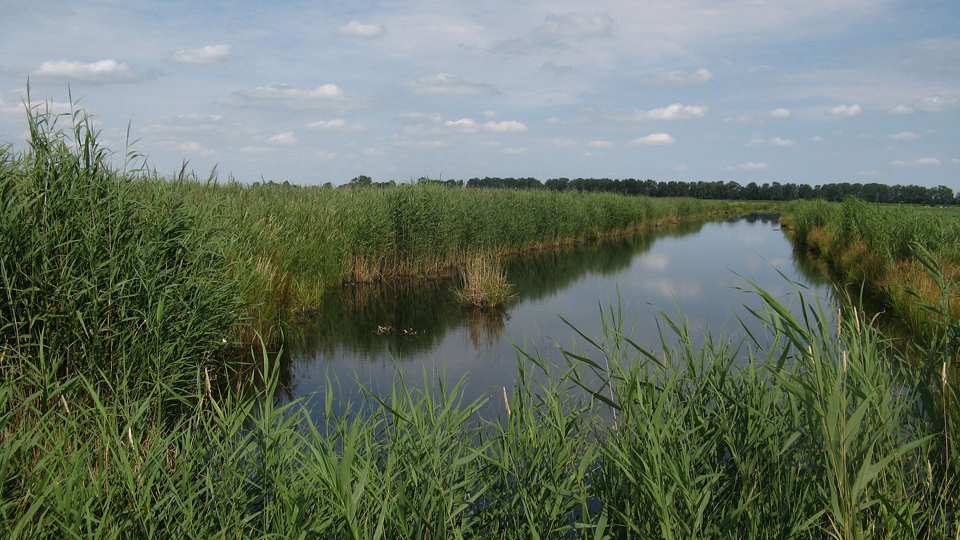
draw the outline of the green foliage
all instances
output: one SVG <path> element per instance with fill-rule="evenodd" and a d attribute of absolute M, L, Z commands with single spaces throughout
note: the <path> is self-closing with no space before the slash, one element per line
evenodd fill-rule
<path fill-rule="evenodd" d="M 166 388 L 189 387 L 195 383 L 193 366 L 209 363 L 236 320 L 237 298 L 235 287 L 223 278 L 227 267 L 208 230 L 198 226 L 179 202 L 160 197 L 147 206 L 133 196 L 132 179 L 110 169 L 108 153 L 98 145 L 88 119 L 78 114 L 62 117 L 73 124 L 69 133 L 57 129 L 54 115 L 31 115 L 29 148 L 22 154 L 4 151 L 0 169 L 0 346 L 18 358 L 36 364 L 37 372 L 4 364 L 5 377 L 36 377 L 35 384 L 42 385 L 42 380 L 65 380 L 77 374 L 106 375 L 104 383 L 139 394 Z"/>

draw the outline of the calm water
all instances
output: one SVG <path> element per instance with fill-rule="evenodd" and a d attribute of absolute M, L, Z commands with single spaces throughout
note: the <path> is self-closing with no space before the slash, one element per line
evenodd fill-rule
<path fill-rule="evenodd" d="M 386 393 L 402 370 L 408 382 L 421 382 L 425 373 L 438 373 L 451 384 L 466 376 L 465 397 L 471 399 L 513 385 L 518 373 L 517 347 L 559 362 L 558 346 L 590 355 L 593 347 L 561 320 L 560 315 L 585 335 L 598 338 L 602 334 L 601 309 L 617 304 L 633 327 L 632 340 L 653 350 L 662 350 L 658 309 L 673 317 L 682 312 L 699 342 L 707 331 L 739 343 L 744 335 L 736 314 L 757 330 L 744 306 L 760 308 L 760 297 L 737 289 L 750 287 L 743 278 L 751 279 L 785 303 L 797 304 L 795 289 L 779 272 L 811 289 L 803 294 L 830 300 L 832 288 L 824 277 L 794 257 L 792 246 L 780 231 L 775 215 L 755 214 L 723 221 L 683 223 L 642 236 L 525 255 L 510 262 L 506 270 L 518 296 L 504 312 L 480 314 L 460 309 L 451 282 L 437 281 L 350 286 L 327 295 L 317 318 L 299 329 L 288 344 L 290 396 L 302 396 L 325 392 L 328 377 L 340 381 L 339 396 L 357 396 L 356 380 L 377 392 Z"/>

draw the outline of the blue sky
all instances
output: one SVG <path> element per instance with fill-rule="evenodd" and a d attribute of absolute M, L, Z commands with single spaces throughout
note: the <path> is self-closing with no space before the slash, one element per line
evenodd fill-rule
<path fill-rule="evenodd" d="M 522 1 L 263 2 L 85 1 L 1 0 L 0 17 L 0 143 L 22 144 L 26 124 L 23 104 L 28 77 L 34 102 L 48 101 L 54 111 L 69 110 L 68 91 L 96 120 L 104 141 L 122 157 L 128 124 L 138 149 L 161 174 L 175 174 L 184 160 L 202 177 L 213 167 L 246 183 L 266 179 L 304 184 L 343 183 L 362 173 L 378 181 L 408 181 L 422 176 L 465 179 L 478 176 L 651 178 L 655 180 L 824 183 L 871 182 L 960 187 L 960 1 L 820 0 Z"/>

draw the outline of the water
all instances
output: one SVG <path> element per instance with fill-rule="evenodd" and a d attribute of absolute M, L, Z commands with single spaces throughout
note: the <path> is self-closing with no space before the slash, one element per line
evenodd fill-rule
<path fill-rule="evenodd" d="M 527 254 L 508 262 L 507 273 L 517 296 L 503 312 L 480 313 L 460 308 L 450 281 L 414 281 L 345 287 L 326 296 L 316 319 L 299 328 L 288 344 L 289 373 L 285 377 L 290 396 L 318 396 L 326 390 L 328 379 L 339 381 L 338 396 L 357 399 L 357 381 L 378 394 L 386 393 L 402 373 L 408 382 L 421 383 L 425 372 L 453 384 L 465 376 L 464 394 L 468 401 L 483 395 L 496 395 L 512 387 L 519 373 L 516 347 L 559 363 L 558 346 L 590 356 L 596 352 L 588 340 L 572 331 L 571 326 L 597 341 L 602 334 L 601 309 L 619 309 L 626 317 L 633 341 L 655 351 L 661 350 L 662 311 L 674 319 L 682 312 L 698 344 L 708 332 L 738 344 L 745 338 L 738 316 L 762 337 L 762 326 L 750 316 L 744 305 L 757 309 L 763 305 L 758 296 L 740 290 L 750 287 L 745 278 L 764 288 L 783 303 L 797 306 L 796 288 L 783 277 L 808 286 L 803 295 L 830 300 L 831 288 L 825 277 L 798 258 L 773 214 L 755 214 L 720 221 L 683 223 L 634 237 Z"/>

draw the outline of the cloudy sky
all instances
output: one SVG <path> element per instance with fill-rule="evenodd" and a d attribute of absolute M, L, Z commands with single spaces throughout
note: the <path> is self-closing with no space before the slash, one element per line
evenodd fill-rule
<path fill-rule="evenodd" d="M 246 183 L 266 179 L 304 184 L 343 183 L 362 173 L 377 181 L 492 176 L 651 178 L 655 180 L 824 183 L 875 182 L 960 187 L 960 3 L 955 0 L 898 1 L 894 0 L 563 0 L 251 2 L 110 0 L 69 2 L 0 0 L 0 144 L 22 145 L 26 123 L 23 103 L 29 78 L 32 99 L 58 111 L 69 110 L 69 96 L 95 117 L 104 141 L 122 157 L 128 127 L 138 149 L 162 175 L 177 172 L 184 161 L 202 177 L 213 167 Z"/>

